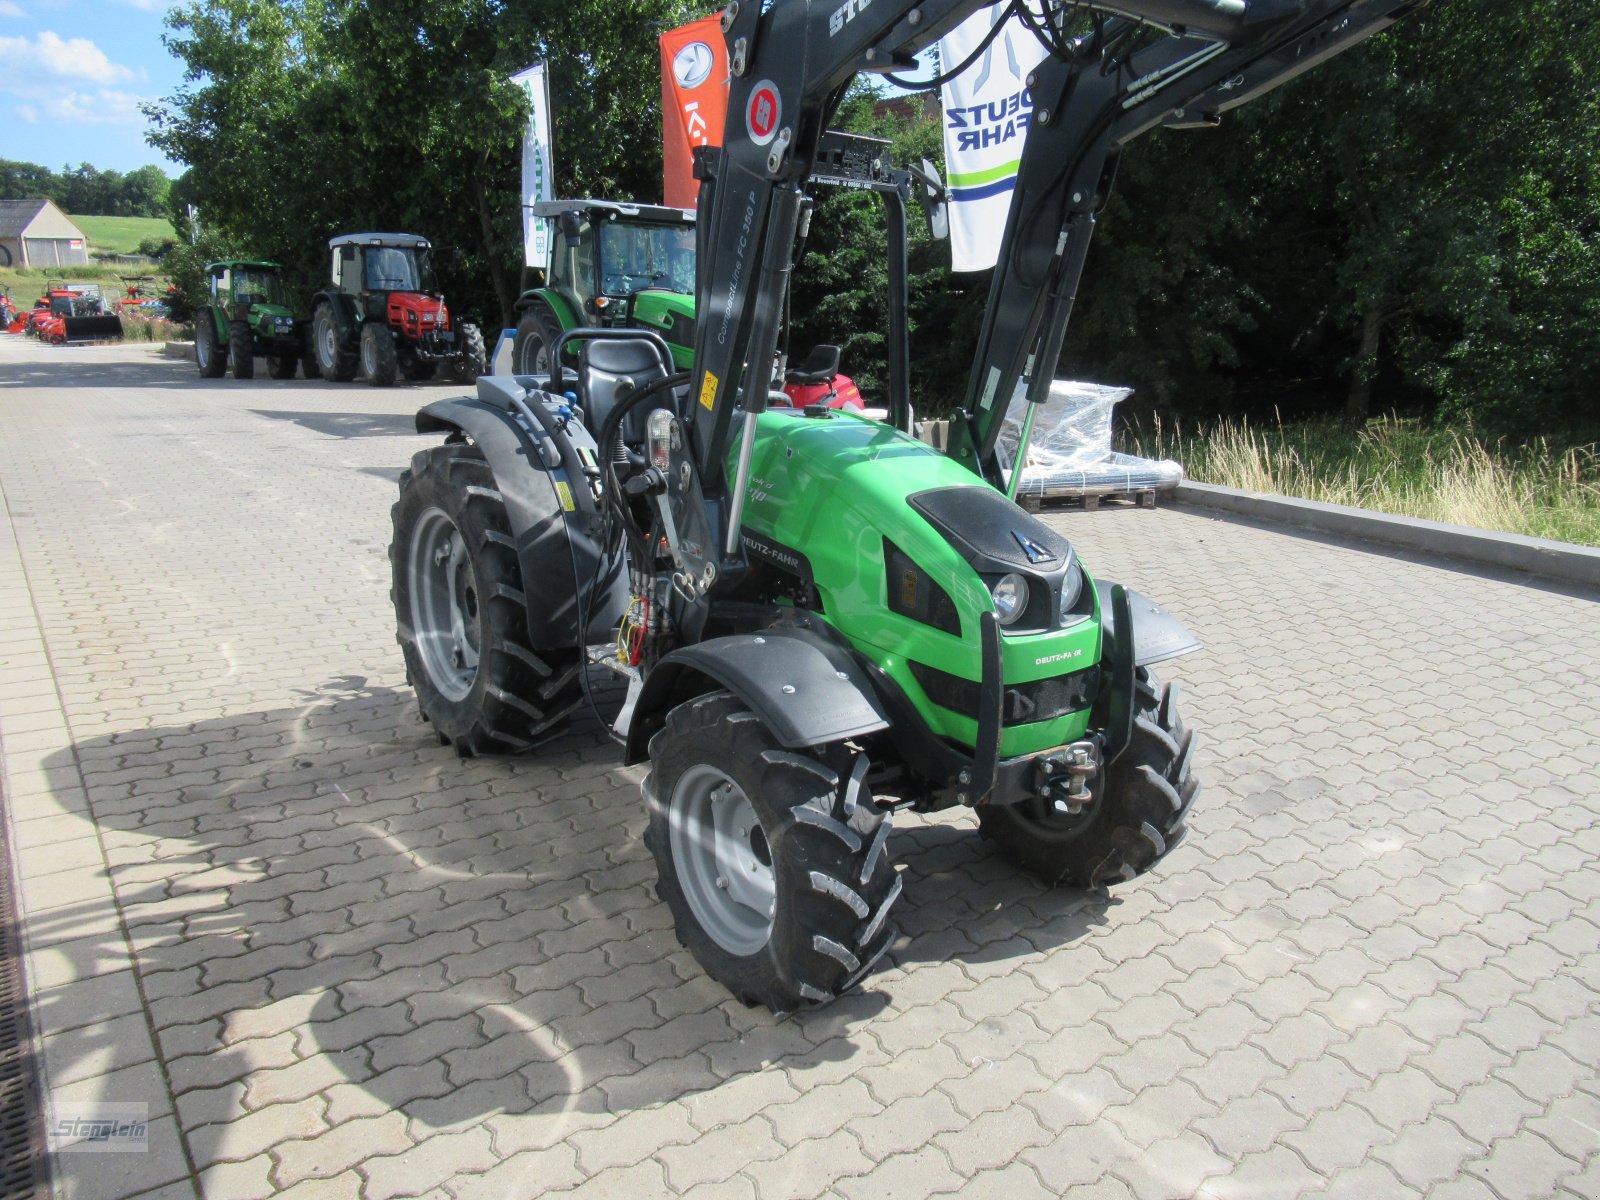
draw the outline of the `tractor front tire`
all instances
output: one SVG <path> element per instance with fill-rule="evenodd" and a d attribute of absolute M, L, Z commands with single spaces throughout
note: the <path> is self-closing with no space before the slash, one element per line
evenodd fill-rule
<path fill-rule="evenodd" d="M 214 313 L 209 307 L 202 307 L 195 313 L 195 353 L 199 373 L 204 378 L 219 378 L 225 373 L 228 363 L 227 357 L 222 351 L 217 337 Z"/>
<path fill-rule="evenodd" d="M 249 326 L 245 321 L 229 321 L 229 335 L 228 358 L 233 376 L 236 380 L 245 380 L 252 379 L 254 374 L 254 338 Z"/>
<path fill-rule="evenodd" d="M 582 701 L 579 649 L 535 653 L 531 647 L 521 569 L 503 499 L 488 463 L 476 446 L 449 444 L 419 452 L 401 477 L 399 499 L 392 509 L 392 597 L 397 623 L 397 638 L 423 715 L 443 743 L 451 744 L 460 756 L 519 753 Z"/>
<path fill-rule="evenodd" d="M 748 1006 L 763 1005 L 778 1014 L 829 1001 L 850 988 L 868 972 L 895 935 L 886 918 L 901 893 L 901 882 L 885 851 L 891 817 L 874 805 L 865 783 L 867 758 L 842 744 L 809 753 L 784 750 L 763 723 L 730 693 L 717 690 L 677 705 L 650 744 L 651 771 L 641 786 L 650 816 L 645 840 L 658 865 L 658 893 L 671 910 L 678 938 L 708 974 Z"/>
<path fill-rule="evenodd" d="M 549 351 L 561 331 L 549 313 L 540 305 L 524 311 L 518 324 L 513 346 L 513 373 L 521 375 L 550 374 Z"/>
<path fill-rule="evenodd" d="M 980 834 L 993 841 L 1006 858 L 1047 884 L 1089 888 L 1114 886 L 1145 873 L 1180 843 L 1187 832 L 1185 818 L 1200 787 L 1190 771 L 1195 736 L 1185 728 L 1178 712 L 1176 685 L 1163 686 L 1146 668 L 1137 669 L 1133 733 L 1129 745 L 1092 788 L 1093 797 L 1078 814 L 1057 814 L 1044 800 L 1028 800 L 1014 805 L 981 807 L 978 811 Z"/>
<path fill-rule="evenodd" d="M 313 321 L 313 344 L 320 377 L 332 381 L 347 382 L 355 378 L 359 364 L 359 355 L 346 349 L 331 304 L 324 303 L 317 308 Z"/>
<path fill-rule="evenodd" d="M 361 364 L 369 385 L 388 388 L 394 384 L 398 376 L 398 362 L 394 334 L 387 326 L 368 322 L 362 329 L 360 344 Z"/>
<path fill-rule="evenodd" d="M 268 372 L 270 377 L 276 380 L 294 380 L 299 363 L 299 358 L 297 354 L 276 353 L 268 355 Z"/>
<path fill-rule="evenodd" d="M 460 355 L 451 361 L 452 375 L 458 383 L 470 385 L 474 383 L 479 376 L 487 371 L 485 343 L 480 329 L 472 323 L 459 323 L 458 329 Z"/>

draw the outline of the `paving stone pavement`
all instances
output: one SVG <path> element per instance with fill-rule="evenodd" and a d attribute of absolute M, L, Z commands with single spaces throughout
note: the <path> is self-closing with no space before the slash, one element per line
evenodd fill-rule
<path fill-rule="evenodd" d="M 638 779 L 587 719 L 528 759 L 459 761 L 435 745 L 405 685 L 388 604 L 388 511 L 398 470 L 419 447 L 409 413 L 449 387 L 213 382 L 137 347 L 53 349 L 0 338 L 0 739 L 48 1095 L 148 1104 L 149 1153 L 57 1156 L 58 1194 L 75 1198 L 671 1196 L 872 1200 L 901 1197 L 1600 1197 L 1600 795 L 1600 607 L 1595 597 L 1173 510 L 1050 514 L 1095 570 L 1158 597 L 1202 636 L 1207 650 L 1172 666 L 1203 742 L 1193 835 L 1153 874 L 1109 895 L 1040 889 L 994 858 L 965 814 L 900 821 L 890 844 L 907 880 L 899 941 L 862 989 L 828 1008 L 781 1021 L 737 1005 L 676 945 L 642 840 Z"/>

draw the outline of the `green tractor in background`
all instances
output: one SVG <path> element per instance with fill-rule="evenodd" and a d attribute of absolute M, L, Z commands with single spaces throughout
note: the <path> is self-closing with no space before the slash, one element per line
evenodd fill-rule
<path fill-rule="evenodd" d="M 627 327 L 648 329 L 664 338 L 679 369 L 692 364 L 695 302 L 695 216 L 691 210 L 592 199 L 544 201 L 533 206 L 533 213 L 553 222 L 556 231 L 548 264 L 532 271 L 534 285 L 517 300 L 518 322 L 511 363 L 515 374 L 532 374 L 548 370 L 548 349 L 559 335 L 574 328 Z"/>
<path fill-rule="evenodd" d="M 266 261 L 230 260 L 209 263 L 205 268 L 210 302 L 199 307 L 195 315 L 195 358 L 201 376 L 218 379 L 231 367 L 235 379 L 253 379 L 255 356 L 266 357 L 270 377 L 281 380 L 294 379 L 298 367 L 303 365 L 306 378 L 318 378 L 318 366 L 310 347 L 307 321 L 297 317 L 286 299 L 280 264 Z"/>

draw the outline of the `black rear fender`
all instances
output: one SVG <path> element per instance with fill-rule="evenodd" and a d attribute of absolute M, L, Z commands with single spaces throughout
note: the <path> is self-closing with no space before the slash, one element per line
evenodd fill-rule
<path fill-rule="evenodd" d="M 606 641 L 627 606 L 628 593 L 620 550 L 596 577 L 601 562 L 600 519 L 587 481 L 577 470 L 577 451 L 594 452 L 594 441 L 578 421 L 570 421 L 553 436 L 542 428 L 530 432 L 503 400 L 512 387 L 523 393 L 511 378 L 485 376 L 476 381 L 480 395 L 438 401 L 422 409 L 415 418 L 418 433 L 464 434 L 483 454 L 492 469 L 515 540 L 527 602 L 529 637 L 535 650 L 578 648 L 591 641 Z M 579 593 L 590 635 L 579 637 Z"/>

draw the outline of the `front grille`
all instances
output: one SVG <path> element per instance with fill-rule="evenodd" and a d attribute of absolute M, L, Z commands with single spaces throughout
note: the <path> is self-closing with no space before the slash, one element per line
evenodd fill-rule
<path fill-rule="evenodd" d="M 1098 689 L 1099 667 L 1092 666 L 1074 673 L 1006 687 L 1002 709 L 1002 725 L 1007 727 L 1050 720 L 1089 707 Z M 978 719 L 982 684 L 961 678 L 920 663 L 912 662 L 912 675 L 934 703 L 974 720 Z"/>

